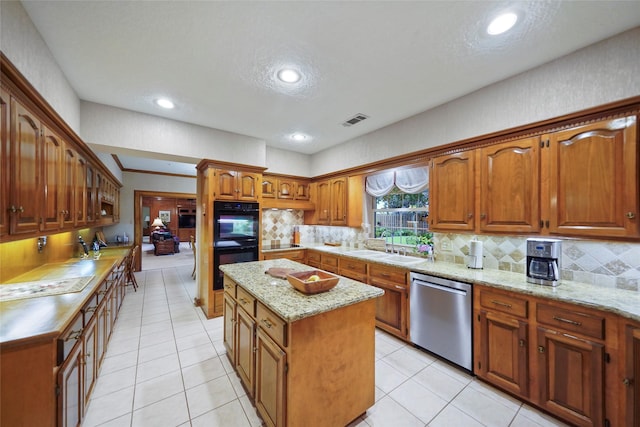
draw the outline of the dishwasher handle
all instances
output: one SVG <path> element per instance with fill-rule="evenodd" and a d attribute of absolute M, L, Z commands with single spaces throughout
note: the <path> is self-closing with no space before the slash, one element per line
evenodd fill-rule
<path fill-rule="evenodd" d="M 428 287 L 442 291 L 456 294 L 460 295 L 465 296 L 467 295 L 467 291 L 433 283 L 423 281 L 419 279 L 413 279 L 413 283 L 418 285 Z"/>

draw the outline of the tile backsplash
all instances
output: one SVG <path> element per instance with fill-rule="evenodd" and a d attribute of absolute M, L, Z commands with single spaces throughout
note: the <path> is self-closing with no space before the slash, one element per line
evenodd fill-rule
<path fill-rule="evenodd" d="M 561 273 L 562 279 L 590 283 L 597 286 L 630 290 L 640 292 L 640 243 L 581 240 L 577 239 L 563 239 L 562 246 Z M 434 233 L 436 260 L 461 264 L 465 264 L 469 250 L 469 243 L 474 237 L 483 242 L 483 268 L 511 271 L 524 274 L 526 269 L 526 237 L 518 236 L 475 235 L 447 233 Z M 262 239 L 266 245 L 272 240 L 280 240 L 282 244 L 289 244 L 292 239 L 294 226 L 298 225 L 301 233 L 301 243 L 343 242 L 351 245 L 356 242 L 361 243 L 368 237 L 361 228 L 304 225 L 303 211 L 265 210 L 262 217 L 263 223 Z"/>

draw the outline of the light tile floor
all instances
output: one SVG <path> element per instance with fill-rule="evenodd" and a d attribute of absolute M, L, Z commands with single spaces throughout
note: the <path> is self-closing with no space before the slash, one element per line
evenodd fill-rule
<path fill-rule="evenodd" d="M 192 265 L 142 271 L 136 274 L 140 287 L 136 293 L 129 286 L 91 399 L 83 426 L 151 426 L 156 427 L 191 426 L 228 427 L 261 426 L 262 423 L 225 355 L 222 318 L 207 320 L 199 308 L 194 307 L 195 282 L 191 277 Z M 560 422 L 486 385 L 463 372 L 381 331 L 376 331 L 376 404 L 348 427 L 451 426 L 531 427 L 538 426 L 564 426 Z"/>

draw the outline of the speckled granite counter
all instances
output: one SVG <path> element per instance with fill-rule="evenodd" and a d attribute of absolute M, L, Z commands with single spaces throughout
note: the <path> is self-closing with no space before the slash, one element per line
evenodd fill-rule
<path fill-rule="evenodd" d="M 305 248 L 354 258 L 404 268 L 413 271 L 465 282 L 485 285 L 535 296 L 548 298 L 615 313 L 640 322 L 640 292 L 606 288 L 584 283 L 572 281 L 562 281 L 559 286 L 553 287 L 531 284 L 527 282 L 524 274 L 515 273 L 491 269 L 481 270 L 468 269 L 463 265 L 440 262 L 418 261 L 408 264 L 400 264 L 379 259 L 370 259 L 353 253 L 357 251 L 362 251 L 362 248 L 331 247 L 322 245 L 304 245 Z"/>
<path fill-rule="evenodd" d="M 65 262 L 45 264 L 35 269 L 20 275 L 1 285 L 47 280 L 54 280 L 78 277 L 93 277 L 80 291 L 75 292 L 0 302 L 0 345 L 35 339 L 50 339 L 60 334 L 115 266 L 121 262 L 122 258 L 128 254 L 130 248 L 126 247 L 103 249 L 101 258 L 97 260 L 89 259 L 71 259 Z"/>
<path fill-rule="evenodd" d="M 305 295 L 294 289 L 286 279 L 274 278 L 264 272 L 272 267 L 289 268 L 299 271 L 311 270 L 309 266 L 285 259 L 272 260 L 223 265 L 219 268 L 227 275 L 287 322 L 291 322 L 370 299 L 378 297 L 384 294 L 383 290 L 347 278 L 341 277 L 337 285 L 329 291 L 314 295 Z"/>

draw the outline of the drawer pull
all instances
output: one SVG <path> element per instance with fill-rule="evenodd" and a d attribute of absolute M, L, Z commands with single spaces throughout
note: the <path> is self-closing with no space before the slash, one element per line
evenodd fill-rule
<path fill-rule="evenodd" d="M 71 333 L 66 337 L 64 341 L 76 340 L 79 339 L 83 332 L 83 328 L 80 329 L 76 331 L 71 331 Z"/>
<path fill-rule="evenodd" d="M 262 319 L 261 321 L 266 327 L 270 329 L 271 327 L 272 329 L 273 324 L 267 319 Z"/>
<path fill-rule="evenodd" d="M 97 308 L 97 306 L 91 306 L 93 307 L 89 307 L 85 310 L 83 311 L 86 313 L 94 312 Z"/>
<path fill-rule="evenodd" d="M 569 319 L 561 318 L 562 317 L 553 316 L 553 319 L 558 321 L 561 322 L 571 324 L 576 326 L 580 326 L 583 324 L 580 322 L 574 321 Z"/>
<path fill-rule="evenodd" d="M 543 353 L 545 352 L 545 348 L 542 346 L 538 346 L 538 351 L 539 353 Z"/>
<path fill-rule="evenodd" d="M 249 302 L 249 301 L 242 297 L 238 299 L 240 300 L 239 301 L 244 305 L 248 304 Z"/>
<path fill-rule="evenodd" d="M 625 386 L 629 387 L 633 385 L 633 379 L 631 378 L 624 378 L 623 381 L 622 381 Z"/>
<path fill-rule="evenodd" d="M 406 289 L 402 286 L 398 285 L 395 285 L 393 286 L 397 289 L 404 290 Z"/>
<path fill-rule="evenodd" d="M 502 302 L 497 300 L 491 300 L 492 303 L 496 305 L 502 306 L 508 308 L 512 308 L 512 305 L 507 303 Z"/>
<path fill-rule="evenodd" d="M 386 273 L 380 273 L 380 276 L 387 278 L 391 277 L 390 276 L 390 274 Z"/>

